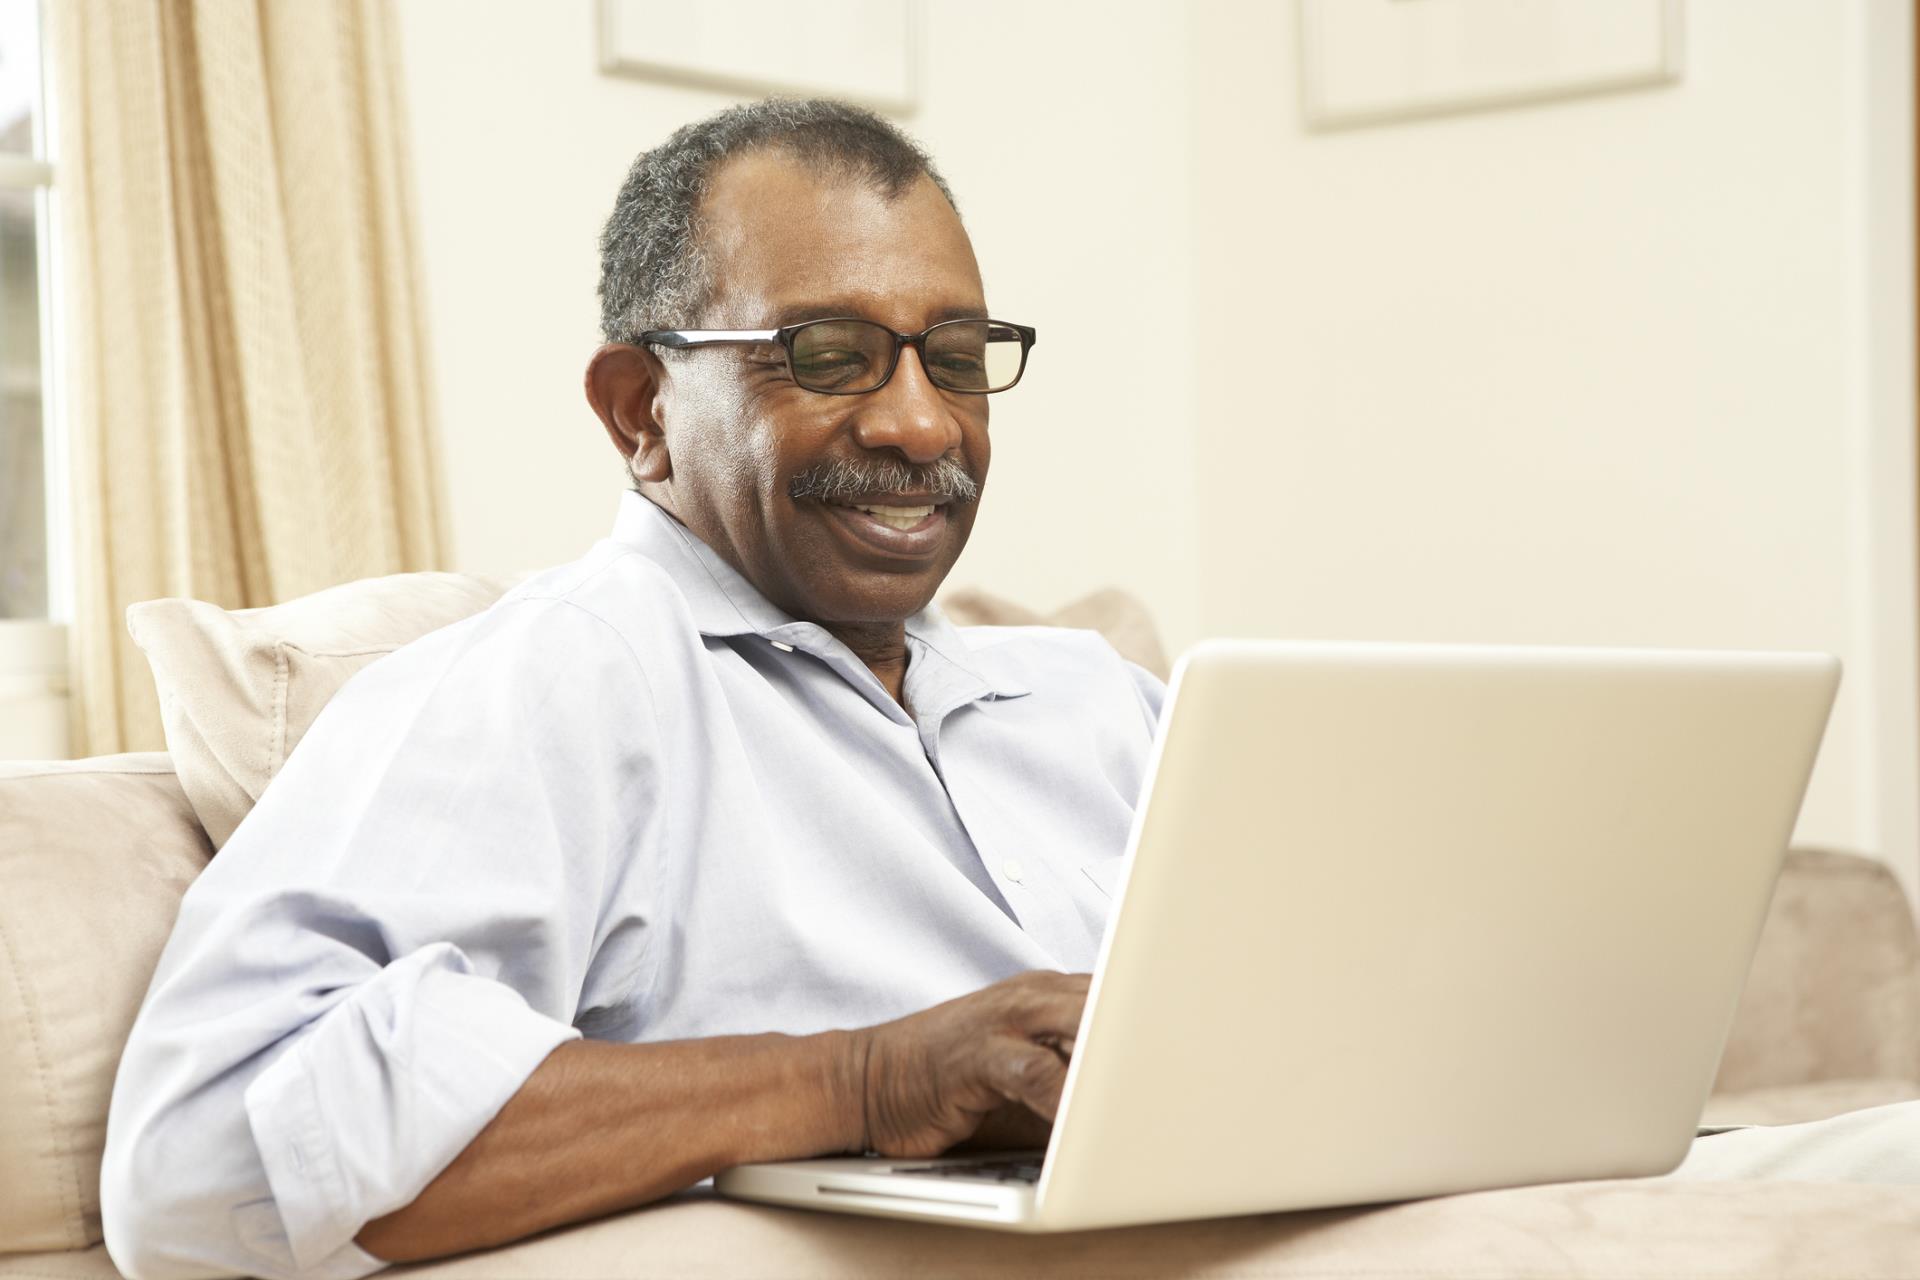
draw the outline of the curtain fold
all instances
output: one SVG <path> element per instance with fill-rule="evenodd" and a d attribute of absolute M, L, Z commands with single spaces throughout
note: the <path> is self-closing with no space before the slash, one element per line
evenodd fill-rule
<path fill-rule="evenodd" d="M 268 604 L 358 577 L 442 567 L 448 542 L 435 446 L 396 35 L 387 0 L 94 0 L 47 6 L 58 123 L 65 359 L 76 613 L 72 630 L 73 748 L 80 755 L 163 746 L 153 681 L 123 622 L 127 605 L 159 596 L 191 596 L 231 608 Z"/>

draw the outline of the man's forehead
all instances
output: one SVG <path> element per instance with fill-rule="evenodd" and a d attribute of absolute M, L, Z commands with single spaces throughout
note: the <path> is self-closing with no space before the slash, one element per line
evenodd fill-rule
<path fill-rule="evenodd" d="M 863 175 L 814 174 L 791 156 L 771 150 L 734 158 L 715 176 L 701 210 L 703 245 L 712 273 L 716 312 L 715 321 L 750 326 L 782 324 L 833 314 L 877 315 L 876 308 L 894 308 L 901 324 L 985 315 L 979 274 L 969 239 L 944 194 L 924 175 L 906 191 L 891 197 Z"/>

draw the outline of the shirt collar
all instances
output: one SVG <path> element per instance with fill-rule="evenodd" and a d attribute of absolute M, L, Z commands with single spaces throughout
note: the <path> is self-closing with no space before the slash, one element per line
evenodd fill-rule
<path fill-rule="evenodd" d="M 634 547 L 668 573 L 686 601 L 702 635 L 725 637 L 753 634 L 824 659 L 839 669 L 847 658 L 866 670 L 843 644 L 818 624 L 797 620 L 771 603 L 741 574 L 673 516 L 633 489 L 622 492 L 612 536 L 614 541 Z M 990 671 L 993 664 L 967 646 L 958 629 L 935 604 L 931 604 L 905 621 L 904 629 L 909 640 L 909 698 L 922 710 L 932 689 L 915 688 L 924 682 L 939 687 L 941 703 L 971 701 L 983 697 L 1020 697 L 1031 690 Z"/>

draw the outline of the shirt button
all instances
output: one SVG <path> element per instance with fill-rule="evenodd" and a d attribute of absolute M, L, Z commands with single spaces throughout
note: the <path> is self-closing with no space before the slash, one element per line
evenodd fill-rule
<path fill-rule="evenodd" d="M 1017 860 L 1008 859 L 1003 866 L 1003 873 L 1006 879 L 1015 884 L 1023 884 L 1023 868 Z"/>

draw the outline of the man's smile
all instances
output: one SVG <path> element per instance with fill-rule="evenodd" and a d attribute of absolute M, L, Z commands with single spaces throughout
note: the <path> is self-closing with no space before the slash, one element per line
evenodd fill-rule
<path fill-rule="evenodd" d="M 816 500 L 831 525 L 858 542 L 866 553 L 878 552 L 888 557 L 920 561 L 934 558 L 944 545 L 948 531 L 947 499 L 889 497 L 887 501 L 852 499 Z"/>

